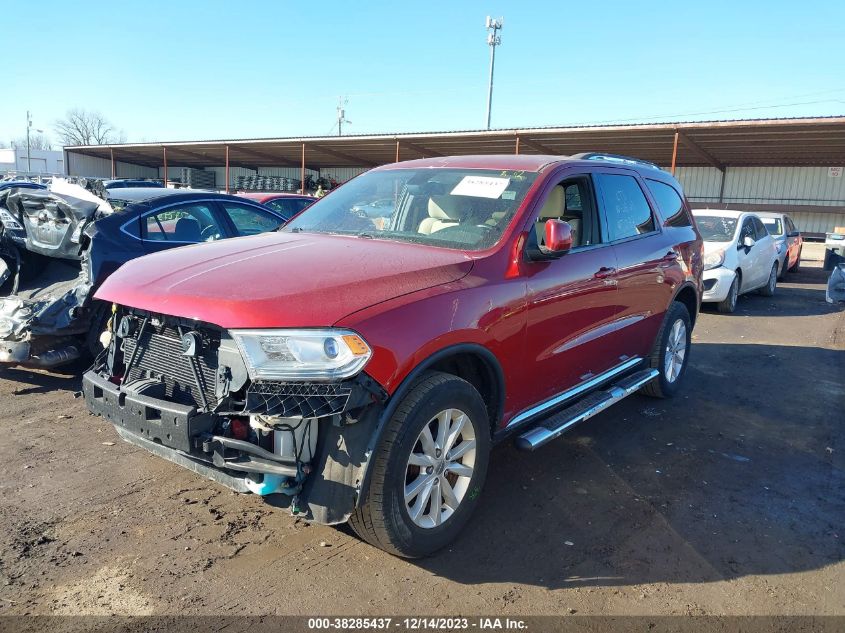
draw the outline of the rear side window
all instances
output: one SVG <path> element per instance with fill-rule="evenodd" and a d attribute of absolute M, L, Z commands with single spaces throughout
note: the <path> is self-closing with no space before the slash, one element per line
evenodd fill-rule
<path fill-rule="evenodd" d="M 667 226 L 678 227 L 684 227 L 691 226 L 691 221 L 680 196 L 674 188 L 664 183 L 650 179 L 646 179 L 645 181 L 654 198 L 663 217 L 665 218 Z"/>
<path fill-rule="evenodd" d="M 609 241 L 615 241 L 655 231 L 655 223 L 645 195 L 634 177 L 626 175 L 596 174 L 596 179 L 603 203 L 608 226 Z"/>
<path fill-rule="evenodd" d="M 235 227 L 239 236 L 255 235 L 261 233 L 275 230 L 282 223 L 280 219 L 272 214 L 258 209 L 254 207 L 232 203 L 224 202 L 223 206 L 225 210 Z"/>
<path fill-rule="evenodd" d="M 216 240 L 222 238 L 223 232 L 210 208 L 204 204 L 195 204 L 177 207 L 170 207 L 158 212 L 146 216 L 142 224 L 143 228 L 143 240 L 188 243 Z"/>
<path fill-rule="evenodd" d="M 300 199 L 295 198 L 291 199 L 279 198 L 280 199 L 271 200 L 265 203 L 268 206 L 279 212 L 283 216 L 285 220 L 288 220 L 312 203 L 312 200 Z"/>

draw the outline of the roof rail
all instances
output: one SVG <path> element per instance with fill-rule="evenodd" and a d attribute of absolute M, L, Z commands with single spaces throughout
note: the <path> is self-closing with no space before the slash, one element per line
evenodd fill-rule
<path fill-rule="evenodd" d="M 573 155 L 570 158 L 585 160 L 596 160 L 605 161 L 623 164 L 632 164 L 657 169 L 661 169 L 658 165 L 652 162 L 627 156 L 600 152 L 587 152 Z"/>

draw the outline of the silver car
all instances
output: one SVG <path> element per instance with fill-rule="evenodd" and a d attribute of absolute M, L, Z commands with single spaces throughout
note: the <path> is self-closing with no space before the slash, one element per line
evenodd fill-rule
<path fill-rule="evenodd" d="M 803 238 L 790 217 L 786 213 L 763 212 L 756 212 L 773 238 L 778 250 L 778 279 L 783 280 L 788 272 L 794 272 L 798 270 L 800 263 L 801 253 L 803 245 Z"/>

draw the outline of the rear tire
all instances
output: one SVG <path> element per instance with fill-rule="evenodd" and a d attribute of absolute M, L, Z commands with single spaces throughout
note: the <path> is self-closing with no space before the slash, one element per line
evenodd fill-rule
<path fill-rule="evenodd" d="M 717 303 L 717 310 L 721 313 L 732 313 L 735 311 L 738 299 L 740 280 L 739 276 L 735 275 L 734 277 L 726 298 L 722 301 Z"/>
<path fill-rule="evenodd" d="M 686 306 L 678 302 L 673 302 L 667 312 L 656 339 L 649 361 L 649 367 L 659 370 L 657 376 L 640 390 L 643 394 L 653 397 L 662 398 L 671 397 L 675 394 L 684 375 L 689 358 L 691 346 L 691 318 Z"/>
<path fill-rule="evenodd" d="M 778 265 L 776 261 L 773 265 L 768 279 L 766 284 L 757 291 L 763 296 L 770 297 L 774 295 L 776 290 L 778 271 Z"/>
<path fill-rule="evenodd" d="M 485 478 L 491 442 L 486 406 L 480 394 L 470 383 L 454 375 L 438 372 L 428 372 L 422 376 L 402 401 L 385 429 L 384 435 L 373 456 L 372 475 L 366 500 L 350 517 L 350 525 L 360 538 L 372 545 L 398 556 L 412 558 L 429 555 L 453 541 L 468 521 L 478 502 Z M 457 428 L 464 429 L 449 442 Z M 450 429 L 441 436 L 440 428 Z M 460 454 L 451 459 L 454 450 Z"/>
<path fill-rule="evenodd" d="M 800 250 L 798 256 L 794 265 L 789 268 L 789 272 L 798 272 L 799 270 L 801 258 L 801 252 Z"/>

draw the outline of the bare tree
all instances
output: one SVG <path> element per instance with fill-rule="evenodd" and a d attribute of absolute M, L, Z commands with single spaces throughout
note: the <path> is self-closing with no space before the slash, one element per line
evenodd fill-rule
<path fill-rule="evenodd" d="M 67 111 L 65 118 L 58 120 L 55 124 L 55 130 L 64 145 L 95 145 L 125 142 L 125 136 L 123 132 L 116 129 L 101 113 L 94 111 L 89 111 L 79 108 L 74 108 Z"/>
<path fill-rule="evenodd" d="M 30 133 L 30 148 L 33 150 L 52 150 L 52 144 L 50 140 L 46 135 L 39 133 Z M 25 136 L 12 140 L 12 146 L 17 149 L 21 148 L 25 149 L 27 145 Z"/>

